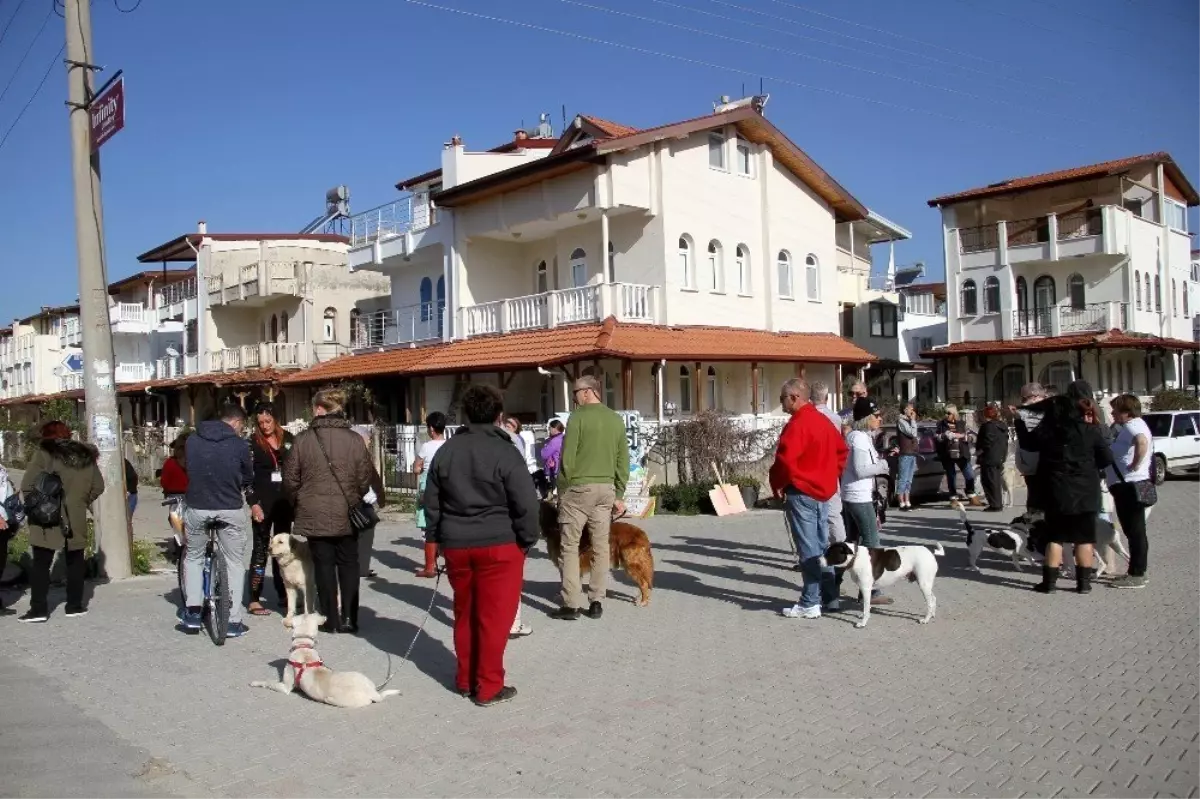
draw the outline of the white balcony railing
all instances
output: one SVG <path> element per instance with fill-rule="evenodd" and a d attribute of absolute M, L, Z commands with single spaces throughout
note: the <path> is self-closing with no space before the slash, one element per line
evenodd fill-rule
<path fill-rule="evenodd" d="M 301 290 L 302 264 L 285 261 L 262 261 L 233 268 L 218 274 L 204 277 L 210 304 L 215 305 L 239 301 L 261 296 L 278 295 L 300 296 Z"/>
<path fill-rule="evenodd" d="M 157 303 L 159 307 L 172 305 L 184 302 L 189 299 L 194 299 L 197 295 L 197 281 L 195 277 L 191 277 L 163 286 L 157 293 Z"/>
<path fill-rule="evenodd" d="M 562 325 L 600 321 L 610 315 L 621 321 L 639 323 L 655 323 L 659 317 L 656 300 L 657 288 L 649 285 L 614 283 L 579 287 L 473 305 L 462 309 L 462 335 L 466 337 L 555 327 Z"/>
<path fill-rule="evenodd" d="M 154 378 L 154 372 L 153 368 L 150 364 L 140 363 L 118 363 L 116 369 L 116 383 L 132 383 L 148 381 Z"/>
<path fill-rule="evenodd" d="M 237 346 L 210 352 L 208 356 L 209 370 L 216 372 L 226 372 L 265 367 L 272 367 L 284 369 L 308 367 L 312 360 L 307 356 L 312 347 L 301 343 L 286 343 L 262 342 L 264 343 Z"/>
<path fill-rule="evenodd" d="M 82 333 L 79 317 L 69 317 L 64 319 L 60 328 L 59 338 L 61 347 L 72 347 L 79 346 L 82 341 Z"/>
<path fill-rule="evenodd" d="M 145 305 L 141 303 L 130 303 L 122 302 L 109 306 L 109 321 L 114 325 L 141 325 L 150 323 L 150 316 Z"/>
<path fill-rule="evenodd" d="M 182 375 L 182 362 L 179 356 L 173 357 L 163 357 L 158 359 L 156 365 L 156 375 L 158 379 L 176 378 Z"/>
<path fill-rule="evenodd" d="M 378 240 L 384 240 L 429 227 L 436 220 L 427 192 L 418 192 L 358 214 L 351 217 L 351 247 L 362 246 Z"/>
<path fill-rule="evenodd" d="M 61 390 L 65 391 L 76 390 L 84 389 L 84 377 L 83 373 L 77 372 L 72 373 L 65 373 L 60 376 L 60 380 Z"/>

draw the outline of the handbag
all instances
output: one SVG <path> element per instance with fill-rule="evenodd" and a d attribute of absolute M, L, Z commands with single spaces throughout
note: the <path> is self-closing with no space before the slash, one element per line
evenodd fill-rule
<path fill-rule="evenodd" d="M 357 503 L 351 503 L 347 498 L 348 517 L 352 530 L 357 533 L 375 526 L 379 520 L 377 512 L 374 506 L 364 500 L 360 499 Z M 337 476 L 326 450 L 317 432 L 313 431 L 314 436 L 329 467 L 330 471 L 344 498 L 346 497 L 345 491 Z"/>
<path fill-rule="evenodd" d="M 1130 482 L 1126 480 L 1126 475 L 1120 466 L 1114 461 L 1113 468 L 1128 492 L 1132 491 L 1136 502 L 1143 507 L 1150 507 L 1156 504 L 1158 499 L 1156 486 L 1153 480 L 1142 480 Z"/>
<path fill-rule="evenodd" d="M 25 520 L 25 514 L 24 503 L 22 498 L 10 481 L 9 484 L 10 492 L 8 496 L 3 502 L 3 510 L 8 533 L 14 533 L 21 527 Z"/>

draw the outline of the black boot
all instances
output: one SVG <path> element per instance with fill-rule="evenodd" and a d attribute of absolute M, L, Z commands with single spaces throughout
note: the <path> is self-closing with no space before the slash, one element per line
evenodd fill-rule
<path fill-rule="evenodd" d="M 1043 565 L 1042 569 L 1043 575 L 1043 579 L 1041 583 L 1034 586 L 1034 590 L 1043 593 L 1051 593 L 1056 591 L 1056 585 L 1059 575 L 1059 567 L 1054 567 Z"/>
<path fill-rule="evenodd" d="M 1092 579 L 1097 569 L 1090 567 L 1084 567 L 1076 565 L 1076 571 L 1077 583 L 1076 592 L 1082 594 L 1092 592 Z"/>

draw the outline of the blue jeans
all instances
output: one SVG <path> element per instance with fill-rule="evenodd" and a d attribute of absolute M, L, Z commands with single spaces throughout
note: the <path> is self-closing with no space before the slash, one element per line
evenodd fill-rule
<path fill-rule="evenodd" d="M 836 598 L 835 574 L 831 567 L 822 567 L 821 560 L 829 544 L 828 504 L 808 496 L 792 488 L 787 488 L 785 512 L 789 528 L 794 539 L 802 568 L 803 584 L 799 603 L 802 608 L 819 607 Z"/>
<path fill-rule="evenodd" d="M 131 518 L 138 504 L 138 494 L 134 493 L 129 493 L 127 496 L 127 503 L 128 513 Z"/>
<path fill-rule="evenodd" d="M 965 495 L 973 495 L 975 491 L 975 474 L 970 459 L 959 458 L 955 460 L 949 460 L 944 461 L 947 483 L 947 488 L 952 497 L 955 493 L 955 467 L 961 470 L 964 480 Z"/>
<path fill-rule="evenodd" d="M 900 455 L 898 459 L 898 476 L 896 488 L 896 493 L 901 496 L 906 496 L 911 492 L 911 488 L 916 468 L 916 455 Z"/>

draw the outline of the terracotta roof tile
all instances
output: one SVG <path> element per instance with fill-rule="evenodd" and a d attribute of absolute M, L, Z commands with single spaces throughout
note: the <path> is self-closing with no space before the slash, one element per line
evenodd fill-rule
<path fill-rule="evenodd" d="M 1007 194 L 1052 184 L 1060 184 L 1093 178 L 1123 171 L 1137 165 L 1149 162 L 1165 164 L 1172 178 L 1187 197 L 1189 206 L 1199 202 L 1195 191 L 1167 152 L 1157 152 L 1029 176 L 1010 179 L 985 186 L 934 198 L 928 201 L 930 208 L 990 196 Z"/>
<path fill-rule="evenodd" d="M 400 375 L 410 373 L 417 364 L 431 356 L 434 352 L 446 348 L 442 343 L 412 348 L 402 347 L 386 350 L 357 352 L 320 363 L 313 367 L 286 375 L 279 382 L 284 385 L 309 384 L 340 381 L 352 378 L 387 375 Z"/>
<path fill-rule="evenodd" d="M 1200 348 L 1200 344 L 1186 340 L 1128 333 L 1114 329 L 1107 332 L 1095 332 L 1043 338 L 1027 338 L 1012 340 L 987 340 L 962 342 L 921 352 L 921 356 L 934 359 L 977 354 L 1022 354 L 1038 352 L 1094 348 L 1105 349 L 1140 349 L 1195 350 Z"/>
<path fill-rule="evenodd" d="M 633 127 L 603 119 L 598 117 L 587 115 L 581 115 L 582 119 L 587 121 L 602 131 L 608 136 L 614 138 L 633 134 L 639 132 L 638 128 Z"/>

